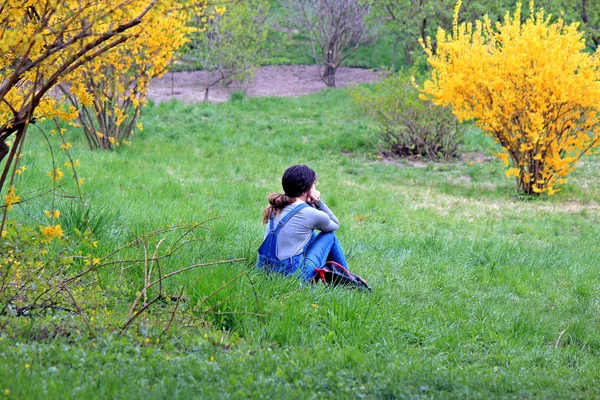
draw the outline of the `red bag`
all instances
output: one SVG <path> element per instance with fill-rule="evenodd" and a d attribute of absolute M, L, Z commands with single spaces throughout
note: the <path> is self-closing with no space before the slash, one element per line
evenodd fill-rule
<path fill-rule="evenodd" d="M 364 279 L 357 275 L 350 273 L 348 270 L 338 263 L 333 261 L 327 261 L 324 267 L 315 269 L 316 275 L 314 279 L 316 283 L 322 280 L 324 284 L 328 286 L 335 286 L 340 285 L 347 286 L 363 290 L 371 291 L 371 288 Z"/>

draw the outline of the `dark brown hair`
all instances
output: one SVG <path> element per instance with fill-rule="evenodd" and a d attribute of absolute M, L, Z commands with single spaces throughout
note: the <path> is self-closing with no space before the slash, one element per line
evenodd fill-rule
<path fill-rule="evenodd" d="M 267 223 L 272 213 L 278 214 L 288 205 L 293 203 L 295 199 L 310 190 L 312 186 L 316 181 L 317 175 L 311 168 L 305 165 L 293 165 L 284 172 L 282 179 L 282 186 L 284 190 L 283 194 L 277 193 L 273 193 L 268 197 L 269 206 L 266 207 L 263 214 L 263 223 Z"/>

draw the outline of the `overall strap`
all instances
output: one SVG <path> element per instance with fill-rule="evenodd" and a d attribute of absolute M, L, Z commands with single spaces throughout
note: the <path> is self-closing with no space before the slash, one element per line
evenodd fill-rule
<path fill-rule="evenodd" d="M 274 221 L 275 215 L 273 211 L 272 211 L 270 215 L 269 222 L 269 232 L 272 232 L 274 228 Z"/>
<path fill-rule="evenodd" d="M 305 203 L 301 203 L 285 215 L 280 221 L 273 233 L 277 234 L 282 227 L 288 222 L 291 217 L 301 210 L 309 205 Z M 271 219 L 271 225 L 273 220 L 274 219 Z M 272 229 L 272 224 L 271 226 L 271 231 Z"/>

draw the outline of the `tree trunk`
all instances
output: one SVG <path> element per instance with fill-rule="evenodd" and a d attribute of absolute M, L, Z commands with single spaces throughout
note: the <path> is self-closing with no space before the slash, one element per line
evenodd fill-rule
<path fill-rule="evenodd" d="M 324 70 L 323 79 L 327 87 L 333 88 L 336 86 L 335 79 L 335 74 L 337 70 L 337 67 L 335 67 L 329 64 L 326 64 Z"/>
<path fill-rule="evenodd" d="M 326 85 L 328 87 L 332 88 L 336 86 L 335 81 L 335 74 L 339 65 L 337 46 L 338 40 L 336 36 L 329 38 L 328 44 L 327 51 L 324 58 L 324 70 L 322 78 Z"/>
<path fill-rule="evenodd" d="M 402 37 L 398 36 L 395 41 L 394 45 L 393 46 L 392 68 L 393 73 L 394 72 L 396 71 L 397 53 L 397 47 L 401 40 L 401 38 Z"/>
<path fill-rule="evenodd" d="M 8 176 L 10 168 L 15 159 L 17 151 L 20 145 L 20 143 L 23 139 L 25 135 L 28 126 L 24 124 L 19 127 L 14 138 L 14 142 L 6 163 L 0 177 L 0 191 L 1 191 Z M 5 142 L 0 142 L 1 143 L 6 146 L 6 149 L 9 149 Z"/>
<path fill-rule="evenodd" d="M 0 144 L 0 163 L 8 153 L 9 152 L 9 148 L 4 141 L 1 141 Z"/>

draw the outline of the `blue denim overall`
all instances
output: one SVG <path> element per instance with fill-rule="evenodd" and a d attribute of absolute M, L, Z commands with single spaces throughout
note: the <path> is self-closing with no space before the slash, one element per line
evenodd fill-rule
<path fill-rule="evenodd" d="M 283 226 L 300 210 L 308 206 L 306 203 L 302 203 L 290 211 L 283 217 L 274 229 L 274 215 L 272 214 L 269 220 L 269 233 L 258 250 L 258 259 L 257 266 L 270 272 L 274 272 L 286 275 L 292 275 L 298 273 L 302 268 L 304 256 L 304 251 L 300 254 L 283 260 L 279 260 L 276 253 L 277 245 L 277 236 Z"/>
<path fill-rule="evenodd" d="M 317 235 L 314 233 L 300 254 L 280 261 L 276 256 L 277 236 L 282 227 L 300 210 L 308 206 L 305 202 L 294 208 L 283 217 L 275 229 L 274 226 L 274 214 L 269 220 L 269 233 L 258 250 L 258 259 L 257 266 L 270 272 L 274 272 L 286 275 L 296 275 L 305 281 L 311 281 L 315 276 L 315 268 L 322 268 L 326 261 L 334 261 L 342 265 L 347 269 L 347 263 L 338 240 L 333 232 L 322 232 Z"/>

